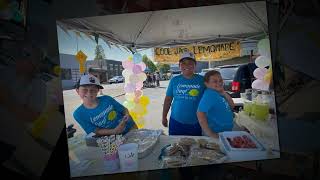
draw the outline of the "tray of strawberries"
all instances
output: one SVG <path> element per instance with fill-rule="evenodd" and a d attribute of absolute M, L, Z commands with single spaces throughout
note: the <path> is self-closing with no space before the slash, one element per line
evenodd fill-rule
<path fill-rule="evenodd" d="M 223 145 L 224 145 L 226 150 L 235 151 L 261 151 L 265 149 L 263 145 L 252 135 L 244 131 L 229 131 L 227 132 L 223 132 L 219 134 L 220 140 Z"/>

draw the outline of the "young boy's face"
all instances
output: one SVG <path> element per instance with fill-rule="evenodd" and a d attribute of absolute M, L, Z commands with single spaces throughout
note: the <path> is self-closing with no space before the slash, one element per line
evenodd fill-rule
<path fill-rule="evenodd" d="M 224 90 L 223 85 L 223 80 L 221 76 L 222 75 L 216 74 L 214 75 L 209 77 L 209 81 L 207 82 L 205 82 L 206 87 L 209 88 L 213 89 L 219 92 L 222 92 Z"/>
<path fill-rule="evenodd" d="M 97 86 L 93 85 L 89 85 L 85 86 L 80 86 L 79 89 L 76 89 L 77 92 L 80 97 L 83 101 L 84 103 L 87 102 L 92 102 L 96 100 L 97 94 L 99 92 L 99 88 Z"/>
<path fill-rule="evenodd" d="M 195 62 L 193 60 L 185 59 L 187 60 L 183 60 L 180 64 L 180 68 L 182 72 L 182 74 L 187 75 L 192 75 L 194 73 L 195 67 Z"/>

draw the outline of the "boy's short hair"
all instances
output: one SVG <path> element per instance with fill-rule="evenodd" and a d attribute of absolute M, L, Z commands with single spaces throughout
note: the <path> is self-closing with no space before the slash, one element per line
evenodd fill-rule
<path fill-rule="evenodd" d="M 210 77 L 216 75 L 220 75 L 221 77 L 221 73 L 220 72 L 215 70 L 210 70 L 212 71 L 209 71 L 205 74 L 204 79 L 205 82 L 209 82 Z"/>
<path fill-rule="evenodd" d="M 81 76 L 81 77 L 78 81 L 75 86 L 76 89 L 79 89 L 80 86 L 84 86 L 93 85 L 97 86 L 98 89 L 103 89 L 103 88 L 100 84 L 99 80 L 97 79 L 98 78 L 92 75 L 88 74 L 86 75 Z"/>

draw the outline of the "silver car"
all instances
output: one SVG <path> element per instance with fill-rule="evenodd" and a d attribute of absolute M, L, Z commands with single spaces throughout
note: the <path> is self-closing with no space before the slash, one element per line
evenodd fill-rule
<path fill-rule="evenodd" d="M 108 81 L 110 84 L 115 83 L 119 83 L 124 82 L 124 77 L 122 76 L 115 76 L 108 80 Z"/>

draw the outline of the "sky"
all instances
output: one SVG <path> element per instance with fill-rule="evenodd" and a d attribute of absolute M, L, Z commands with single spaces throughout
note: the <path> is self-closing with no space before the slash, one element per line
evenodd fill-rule
<path fill-rule="evenodd" d="M 81 34 L 81 37 L 78 37 L 75 32 L 71 31 L 68 31 L 70 35 L 69 35 L 62 30 L 58 25 L 57 27 L 58 37 L 59 53 L 67 54 L 71 54 L 74 55 L 80 50 L 85 54 L 87 55 L 87 60 L 93 60 L 95 55 L 94 52 L 95 52 L 96 42 L 92 40 L 83 34 Z M 106 59 L 121 61 L 128 59 L 129 56 L 132 56 L 131 52 L 128 52 L 128 51 L 124 49 L 120 49 L 114 46 L 109 47 L 102 39 L 99 39 L 99 44 L 102 45 Z M 148 49 L 146 50 L 138 52 L 142 55 L 147 55 L 150 60 L 153 60 L 153 53 L 152 49 Z"/>

